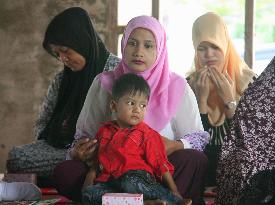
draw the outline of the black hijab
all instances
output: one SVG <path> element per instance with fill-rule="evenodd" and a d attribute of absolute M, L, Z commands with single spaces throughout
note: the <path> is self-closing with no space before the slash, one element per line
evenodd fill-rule
<path fill-rule="evenodd" d="M 39 137 L 39 139 L 44 139 L 52 146 L 60 148 L 64 148 L 71 143 L 74 137 L 76 123 L 87 93 L 90 86 L 95 76 L 103 71 L 107 59 L 109 55 L 109 53 L 99 36 L 95 30 L 87 12 L 81 8 L 77 7 L 66 9 L 66 10 L 54 17 L 48 26 L 45 35 L 43 46 L 51 55 L 56 56 L 50 49 L 49 44 L 53 44 L 67 47 L 73 49 L 84 57 L 86 61 L 86 65 L 81 71 L 75 72 L 71 71 L 67 66 L 64 66 L 64 74 L 59 91 L 56 106 L 49 122 Z"/>

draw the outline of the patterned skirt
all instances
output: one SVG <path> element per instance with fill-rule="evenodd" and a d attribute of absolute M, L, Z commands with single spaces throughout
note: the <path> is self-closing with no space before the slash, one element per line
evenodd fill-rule
<path fill-rule="evenodd" d="M 48 144 L 43 140 L 39 140 L 33 143 L 15 147 L 9 152 L 7 163 L 7 171 L 10 173 L 22 172 L 25 173 L 36 173 L 38 177 L 48 177 L 52 175 L 52 172 L 56 165 L 65 160 L 67 149 L 58 149 L 53 147 Z"/>

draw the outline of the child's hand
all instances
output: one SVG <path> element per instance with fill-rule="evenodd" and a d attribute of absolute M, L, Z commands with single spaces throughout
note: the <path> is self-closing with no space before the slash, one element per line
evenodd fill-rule
<path fill-rule="evenodd" d="M 173 193 L 181 199 L 183 199 L 181 195 L 178 191 L 173 191 Z"/>
<path fill-rule="evenodd" d="M 94 169 L 90 169 L 86 176 L 83 186 L 84 187 L 88 186 L 93 185 L 96 178 L 96 170 Z"/>
<path fill-rule="evenodd" d="M 179 204 L 184 205 L 192 205 L 192 200 L 187 198 L 183 198 L 178 191 L 174 191 L 173 193 L 180 198 L 182 202 Z"/>
<path fill-rule="evenodd" d="M 183 203 L 182 201 L 181 205 L 192 205 L 192 200 L 190 199 L 183 199 Z"/>

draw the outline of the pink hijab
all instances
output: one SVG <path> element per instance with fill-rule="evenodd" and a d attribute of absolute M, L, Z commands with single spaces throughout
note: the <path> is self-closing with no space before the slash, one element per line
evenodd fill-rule
<path fill-rule="evenodd" d="M 134 72 L 125 64 L 124 51 L 129 37 L 133 30 L 137 28 L 143 28 L 152 32 L 156 40 L 157 48 L 157 57 L 155 63 L 148 69 L 142 72 L 137 72 L 136 74 L 143 77 L 148 83 L 151 89 L 151 94 L 144 121 L 155 130 L 160 131 L 168 124 L 173 116 L 175 116 L 176 112 L 183 95 L 186 85 L 186 80 L 169 70 L 166 42 L 166 35 L 165 31 L 159 22 L 159 21 L 152 17 L 148 16 L 139 16 L 130 20 L 125 29 L 121 44 L 122 60 L 116 69 L 112 71 L 103 72 L 100 76 L 101 86 L 111 93 L 112 86 L 115 80 L 122 75 L 127 73 Z"/>

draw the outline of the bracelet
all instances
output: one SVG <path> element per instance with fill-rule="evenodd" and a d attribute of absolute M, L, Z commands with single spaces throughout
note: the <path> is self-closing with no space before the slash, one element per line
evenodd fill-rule
<path fill-rule="evenodd" d="M 231 101 L 227 103 L 226 102 L 225 107 L 228 109 L 235 109 L 237 105 L 237 102 L 235 101 Z"/>

